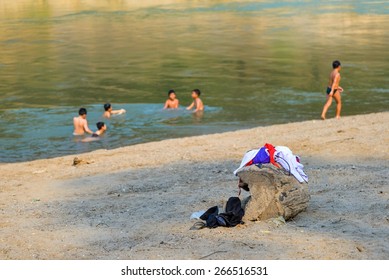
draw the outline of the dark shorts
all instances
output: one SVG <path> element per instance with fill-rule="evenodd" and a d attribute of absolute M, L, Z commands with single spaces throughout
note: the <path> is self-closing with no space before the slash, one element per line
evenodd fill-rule
<path fill-rule="evenodd" d="M 93 138 L 98 138 L 100 136 L 98 134 L 94 133 L 90 136 Z"/>
<path fill-rule="evenodd" d="M 330 94 L 331 90 L 331 88 L 329 87 L 327 87 L 327 92 L 326 90 L 327 95 Z M 336 93 L 338 89 L 335 89 L 333 93 L 334 95 Z"/>

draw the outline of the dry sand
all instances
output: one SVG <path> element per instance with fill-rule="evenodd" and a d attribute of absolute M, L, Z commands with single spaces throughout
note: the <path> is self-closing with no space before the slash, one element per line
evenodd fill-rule
<path fill-rule="evenodd" d="M 312 121 L 271 126 L 233 132 L 149 143 L 112 150 L 102 150 L 77 156 L 92 163 L 72 166 L 73 156 L 22 163 L 0 165 L 0 259 L 389 259 L 389 112 L 358 116 L 346 117 L 340 120 Z M 287 146 L 300 155 L 310 178 L 309 184 L 311 199 L 309 209 L 284 225 L 271 221 L 250 223 L 234 228 L 205 229 L 198 231 L 189 231 L 194 221 L 189 219 L 192 212 L 207 209 L 215 205 L 222 206 L 230 196 L 237 196 L 237 180 L 231 173 L 238 165 L 245 151 L 262 145 L 266 142 Z"/>

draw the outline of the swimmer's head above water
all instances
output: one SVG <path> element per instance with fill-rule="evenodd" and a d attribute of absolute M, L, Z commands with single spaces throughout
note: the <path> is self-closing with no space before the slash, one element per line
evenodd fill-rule
<path fill-rule="evenodd" d="M 110 103 L 106 103 L 105 105 L 104 103 L 104 110 L 107 111 L 111 111 L 112 109 L 112 107 Z"/>
<path fill-rule="evenodd" d="M 334 69 L 340 68 L 339 69 L 340 71 L 341 66 L 341 62 L 337 60 L 335 60 L 335 62 L 334 60 L 332 64 L 333 68 Z"/>
<path fill-rule="evenodd" d="M 197 98 L 201 95 L 201 91 L 199 89 L 195 89 L 193 90 L 192 91 L 192 98 Z"/>
<path fill-rule="evenodd" d="M 84 108 L 80 108 L 79 111 L 79 115 L 83 118 L 85 119 L 87 115 L 87 110 Z"/>
<path fill-rule="evenodd" d="M 172 89 L 168 91 L 168 95 L 169 99 L 173 100 L 176 99 L 176 94 L 174 90 Z"/>
<path fill-rule="evenodd" d="M 105 131 L 107 128 L 104 122 L 100 122 L 96 123 L 96 126 L 99 131 L 101 130 Z"/>

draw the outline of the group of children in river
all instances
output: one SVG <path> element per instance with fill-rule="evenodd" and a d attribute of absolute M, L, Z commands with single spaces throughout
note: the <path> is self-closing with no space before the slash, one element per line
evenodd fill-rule
<path fill-rule="evenodd" d="M 327 111 L 331 105 L 334 98 L 337 104 L 336 109 L 336 118 L 339 119 L 342 105 L 341 100 L 341 93 L 343 92 L 343 88 L 339 86 L 341 77 L 340 75 L 341 67 L 340 61 L 336 60 L 332 62 L 333 69 L 330 75 L 327 90 L 327 100 L 322 111 L 321 118 L 325 121 Z M 91 134 L 91 136 L 82 140 L 84 142 L 88 142 L 96 140 L 108 129 L 103 121 L 96 124 L 97 128 L 97 132 L 92 132 L 89 128 L 86 118 L 87 112 L 85 108 L 81 108 L 79 111 L 79 116 L 73 118 L 74 130 L 73 135 L 78 136 L 87 133 Z M 200 113 L 204 111 L 204 104 L 200 98 L 201 92 L 199 89 L 193 89 L 191 95 L 194 101 L 185 109 L 191 110 L 195 113 Z M 165 103 L 164 109 L 179 109 L 179 101 L 174 90 L 169 90 L 168 94 L 168 98 Z M 113 110 L 111 104 L 108 103 L 103 106 L 105 111 L 103 115 L 104 118 L 109 118 L 113 115 L 117 115 L 126 113 L 125 109 L 117 110 Z"/>
<path fill-rule="evenodd" d="M 89 129 L 87 118 L 87 110 L 84 108 L 79 108 L 79 116 L 73 118 L 74 131 L 73 134 L 75 136 L 81 136 L 86 133 L 91 134 L 91 136 L 82 140 L 82 142 L 89 142 L 93 141 L 98 140 L 100 136 L 104 134 L 107 129 L 106 123 L 100 121 L 96 123 L 97 131 L 95 132 Z M 204 104 L 200 98 L 201 92 L 199 89 L 193 89 L 191 95 L 193 102 L 185 109 L 193 111 L 195 113 L 204 111 Z M 168 98 L 166 101 L 163 109 L 179 109 L 179 101 L 174 90 L 169 90 L 168 94 Z M 126 113 L 126 110 L 122 109 L 118 110 L 113 110 L 112 105 L 107 102 L 104 106 L 104 112 L 103 117 L 109 119 L 113 115 L 120 115 Z"/>

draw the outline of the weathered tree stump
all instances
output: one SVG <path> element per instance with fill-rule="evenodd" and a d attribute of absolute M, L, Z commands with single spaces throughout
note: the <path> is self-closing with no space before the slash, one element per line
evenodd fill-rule
<path fill-rule="evenodd" d="M 240 186 L 247 191 L 249 191 L 251 195 L 243 204 L 245 208 L 245 212 L 244 221 L 250 221 L 264 220 L 283 216 L 285 220 L 292 218 L 307 208 L 310 197 L 308 190 L 308 184 L 304 183 L 299 183 L 293 176 L 281 169 L 269 164 L 264 164 L 260 168 L 254 165 L 242 169 L 237 174 L 241 181 Z"/>

